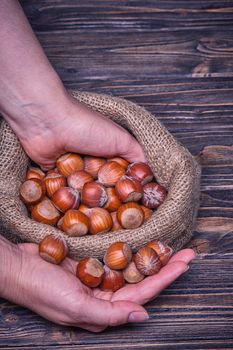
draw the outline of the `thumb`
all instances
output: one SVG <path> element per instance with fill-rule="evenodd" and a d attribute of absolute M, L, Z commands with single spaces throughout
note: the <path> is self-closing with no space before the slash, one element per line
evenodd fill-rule
<path fill-rule="evenodd" d="M 121 325 L 130 322 L 141 322 L 147 320 L 149 316 L 146 311 L 143 307 L 135 303 L 127 301 L 118 301 L 112 302 L 95 298 L 88 295 L 84 303 L 82 303 L 81 308 L 79 316 L 79 321 L 84 323 L 104 327 Z"/>

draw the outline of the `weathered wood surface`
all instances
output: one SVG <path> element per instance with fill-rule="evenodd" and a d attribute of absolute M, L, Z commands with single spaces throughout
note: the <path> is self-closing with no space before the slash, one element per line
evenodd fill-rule
<path fill-rule="evenodd" d="M 168 349 L 172 350 L 211 349 L 233 349 L 233 74 L 233 1 L 220 1 L 214 0 L 196 1 L 162 0 L 130 1 L 98 0 L 81 1 L 69 0 L 29 0 L 21 2 L 48 56 L 67 87 L 110 94 L 127 98 L 142 105 L 157 116 L 165 125 L 199 160 L 203 168 L 201 205 L 193 238 L 189 245 L 195 248 L 199 254 L 189 271 L 147 306 L 151 319 L 145 323 L 114 328 L 97 335 L 78 329 L 57 326 L 22 308 L 0 299 L 0 348 L 14 349 L 18 348 L 29 349 Z"/>

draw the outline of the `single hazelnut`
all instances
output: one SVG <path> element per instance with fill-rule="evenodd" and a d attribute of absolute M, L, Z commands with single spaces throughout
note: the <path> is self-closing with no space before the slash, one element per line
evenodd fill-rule
<path fill-rule="evenodd" d="M 108 210 L 110 212 L 116 211 L 120 206 L 122 204 L 116 193 L 116 192 L 115 188 L 109 187 L 107 189 L 106 187 L 107 197 L 107 201 L 104 206 L 104 208 Z"/>
<path fill-rule="evenodd" d="M 158 273 L 162 266 L 158 254 L 151 248 L 146 246 L 141 248 L 140 248 L 134 257 L 134 261 L 137 269 L 138 269 L 140 273 L 146 276 L 152 275 Z"/>
<path fill-rule="evenodd" d="M 150 182 L 143 186 L 142 204 L 146 207 L 153 209 L 157 208 L 160 204 L 162 204 L 165 199 L 167 193 L 166 192 L 165 188 L 154 182 Z"/>
<path fill-rule="evenodd" d="M 116 162 L 120 165 L 126 170 L 129 164 L 129 162 L 123 158 L 119 157 L 114 157 L 109 159 L 108 160 L 108 161 L 112 161 Z"/>
<path fill-rule="evenodd" d="M 165 266 L 169 260 L 173 253 L 173 251 L 171 247 L 162 243 L 163 242 L 155 240 L 148 243 L 147 242 L 147 246 L 153 249 L 158 255 L 163 266 Z"/>
<path fill-rule="evenodd" d="M 83 170 L 84 166 L 84 162 L 80 155 L 73 153 L 66 153 L 57 159 L 56 164 L 58 170 L 60 174 L 64 175 L 66 177 L 68 176 L 75 171 L 82 170 Z"/>
<path fill-rule="evenodd" d="M 110 214 L 106 209 L 102 208 L 94 208 L 91 210 L 90 217 L 90 228 L 89 230 L 92 235 L 98 234 L 105 233 L 111 230 L 112 226 L 112 218 Z"/>
<path fill-rule="evenodd" d="M 80 193 L 72 188 L 68 187 L 63 187 L 59 189 L 52 195 L 51 199 L 53 203 L 57 209 L 64 213 L 68 210 L 71 209 L 76 209 L 79 207 L 80 201 Z"/>
<path fill-rule="evenodd" d="M 116 182 L 125 174 L 125 170 L 121 165 L 116 162 L 110 161 L 112 162 L 108 162 L 102 166 L 99 170 L 98 175 L 98 182 L 108 187 L 115 186 Z"/>
<path fill-rule="evenodd" d="M 110 269 L 107 265 L 104 265 L 104 274 L 103 279 L 99 287 L 100 287 L 101 290 L 106 291 L 114 292 L 121 288 L 125 285 L 125 282 L 122 271 L 118 271 Z"/>
<path fill-rule="evenodd" d="M 48 262 L 55 264 L 60 264 L 66 257 L 68 253 L 68 248 L 65 239 L 59 236 L 49 235 L 48 235 L 40 242 L 39 247 L 39 254 L 42 258 Z"/>
<path fill-rule="evenodd" d="M 139 227 L 143 222 L 144 218 L 144 214 L 142 209 L 140 205 L 136 203 L 132 202 L 130 202 L 120 206 L 117 211 L 117 217 L 119 222 L 121 226 L 127 229 L 131 229 Z"/>
<path fill-rule="evenodd" d="M 116 189 L 116 193 L 119 198 L 123 203 L 130 202 L 135 202 L 140 200 L 142 196 L 143 193 L 143 189 L 139 181 L 131 177 L 125 176 L 123 176 L 117 181 L 115 189 Z"/>
<path fill-rule="evenodd" d="M 79 237 L 83 236 L 87 234 L 90 227 L 90 219 L 84 214 L 81 211 L 73 209 L 69 209 L 71 210 L 66 211 L 59 228 L 63 231 L 69 236 L 74 237 Z"/>
<path fill-rule="evenodd" d="M 76 171 L 69 175 L 67 179 L 68 186 L 80 191 L 82 190 L 85 183 L 91 182 L 93 181 L 93 177 L 90 174 L 83 170 L 79 170 L 81 171 Z"/>
<path fill-rule="evenodd" d="M 148 164 L 141 162 L 130 163 L 129 165 L 126 172 L 127 175 L 134 178 L 139 181 L 142 185 L 145 185 L 147 183 L 152 181 L 153 177 L 153 173 Z"/>
<path fill-rule="evenodd" d="M 51 200 L 45 197 L 42 201 L 36 204 L 33 208 L 31 212 L 32 219 L 39 222 L 50 225 L 56 225 L 61 215 L 60 214 L 51 201 Z"/>
<path fill-rule="evenodd" d="M 43 180 L 41 180 L 36 178 L 32 178 L 28 180 L 27 180 L 21 185 L 20 190 L 20 196 L 23 202 L 28 205 L 32 205 L 36 204 L 42 200 L 46 193 L 46 189 Z"/>
<path fill-rule="evenodd" d="M 33 179 L 31 178 L 36 178 L 40 180 L 43 180 L 45 176 L 45 174 L 40 168 L 34 167 L 31 166 L 27 171 L 26 176 L 26 180 Z"/>
<path fill-rule="evenodd" d="M 135 261 L 131 261 L 127 267 L 123 270 L 123 275 L 126 282 L 131 283 L 137 283 L 143 280 L 144 279 L 144 275 L 140 273 L 140 272 L 137 268 L 134 262 Z"/>
<path fill-rule="evenodd" d="M 101 184 L 96 182 L 89 182 L 84 184 L 81 194 L 81 202 L 87 206 L 90 207 L 103 207 L 108 199 L 107 194 L 105 187 Z"/>
<path fill-rule="evenodd" d="M 94 288 L 98 286 L 102 281 L 104 274 L 104 269 L 102 264 L 98 259 L 92 258 L 85 258 L 81 260 L 80 260 L 77 266 L 76 274 L 82 283 L 89 287 Z"/>
<path fill-rule="evenodd" d="M 123 242 L 116 242 L 111 245 L 110 245 L 105 254 L 103 260 L 104 262 L 110 269 L 119 270 L 123 269 L 127 267 L 132 258 L 132 251 L 130 247 L 127 243 Z"/>
<path fill-rule="evenodd" d="M 59 189 L 66 186 L 66 179 L 64 176 L 57 173 L 50 173 L 45 177 L 44 181 L 46 188 L 47 195 L 51 198 L 54 193 Z"/>

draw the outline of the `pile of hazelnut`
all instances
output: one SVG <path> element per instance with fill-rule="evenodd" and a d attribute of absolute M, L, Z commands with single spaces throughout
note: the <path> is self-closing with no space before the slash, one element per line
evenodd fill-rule
<path fill-rule="evenodd" d="M 56 160 L 56 168 L 45 173 L 38 167 L 29 167 L 26 176 L 26 180 L 20 187 L 20 197 L 31 213 L 31 217 L 35 220 L 46 224 L 56 226 L 68 236 L 79 237 L 88 234 L 94 235 L 122 229 L 134 229 L 138 227 L 152 215 L 152 210 L 157 208 L 164 200 L 166 196 L 166 190 L 154 180 L 152 171 L 146 163 L 139 162 L 129 164 L 125 159 L 118 157 L 107 159 L 89 156 L 83 156 L 73 153 L 66 153 Z"/>
<path fill-rule="evenodd" d="M 57 159 L 55 168 L 45 173 L 38 167 L 29 166 L 25 181 L 20 188 L 20 196 L 31 214 L 32 219 L 42 223 L 55 226 L 69 236 L 80 237 L 89 234 L 93 235 L 116 231 L 123 229 L 136 229 L 145 221 L 151 217 L 152 213 L 164 200 L 166 196 L 166 190 L 156 182 L 149 166 L 141 162 L 129 164 L 125 159 L 118 157 L 107 159 L 90 156 L 83 156 L 73 153 L 66 153 Z M 79 261 L 77 267 L 77 277 L 86 285 L 90 287 L 100 286 L 101 289 L 115 291 L 123 286 L 125 282 L 136 283 L 142 280 L 146 276 L 157 273 L 167 262 L 172 253 L 172 249 L 158 241 L 152 241 L 133 254 L 130 246 L 125 242 L 116 242 L 107 249 L 102 262 L 96 258 L 88 257 Z M 65 238 L 61 235 L 49 235 L 40 242 L 39 253 L 42 258 L 51 263 L 60 264 L 68 254 L 68 248 Z"/>
<path fill-rule="evenodd" d="M 145 276 L 150 276 L 158 273 L 161 268 L 167 264 L 173 252 L 171 248 L 159 241 L 151 241 L 141 248 L 134 254 L 133 253 L 130 246 L 125 242 L 116 242 L 109 246 L 103 258 L 103 263 L 99 260 L 95 258 L 89 257 L 82 259 L 77 262 L 76 275 L 82 283 L 91 288 L 99 287 L 102 291 L 110 291 L 114 292 L 123 287 L 127 283 L 137 283 L 143 280 Z M 39 253 L 42 258 L 47 261 L 55 264 L 59 264 L 64 260 L 68 253 L 68 248 L 66 242 L 63 237 L 51 235 L 48 235 L 39 243 Z"/>

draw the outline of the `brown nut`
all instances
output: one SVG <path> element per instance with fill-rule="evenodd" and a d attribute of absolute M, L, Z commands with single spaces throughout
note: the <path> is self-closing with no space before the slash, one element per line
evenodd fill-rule
<path fill-rule="evenodd" d="M 84 159 L 84 170 L 90 174 L 94 179 L 97 179 L 98 177 L 98 172 L 101 166 L 102 167 L 106 162 L 107 161 L 103 158 L 101 158 L 90 156 L 85 156 Z"/>
<path fill-rule="evenodd" d="M 33 179 L 31 178 L 36 178 L 42 180 L 44 179 L 45 175 L 45 174 L 40 168 L 34 167 L 33 168 L 32 166 L 28 168 L 26 175 L 26 180 Z"/>
<path fill-rule="evenodd" d="M 130 202 L 120 206 L 117 211 L 117 217 L 119 222 L 122 227 L 129 229 L 136 228 L 140 226 L 143 222 L 144 218 L 144 214 L 142 209 L 140 205 L 136 203 L 132 202 Z"/>
<path fill-rule="evenodd" d="M 134 162 L 136 163 L 131 163 L 128 167 L 126 173 L 127 175 L 132 177 L 139 181 L 140 181 L 141 184 L 144 185 L 147 183 L 152 181 L 153 177 L 153 173 L 148 164 L 141 162 Z"/>
<path fill-rule="evenodd" d="M 110 269 L 119 270 L 123 269 L 127 267 L 132 258 L 132 251 L 130 247 L 127 243 L 123 242 L 115 242 L 108 248 L 104 256 L 103 262 L 104 260 L 104 262 Z"/>
<path fill-rule="evenodd" d="M 80 155 L 73 153 L 66 153 L 57 159 L 56 164 L 58 170 L 60 174 L 64 175 L 66 177 L 68 176 L 75 171 L 82 170 L 83 170 L 84 166 L 84 162 Z"/>
<path fill-rule="evenodd" d="M 84 214 L 81 211 L 77 210 L 71 209 L 66 212 L 59 225 L 61 230 L 65 232 L 68 236 L 75 237 L 79 237 L 83 236 L 87 234 L 90 227 L 90 219 Z"/>
<path fill-rule="evenodd" d="M 59 236 L 49 235 L 48 235 L 40 242 L 39 247 L 39 254 L 42 258 L 48 262 L 55 264 L 59 264 L 64 260 L 68 253 L 68 248 L 65 239 Z"/>
<path fill-rule="evenodd" d="M 79 170 L 81 171 L 76 171 L 69 175 L 67 179 L 68 186 L 80 191 L 83 189 L 84 184 L 89 182 L 93 182 L 93 178 L 90 174 L 83 170 Z"/>
<path fill-rule="evenodd" d="M 93 288 L 98 286 L 102 281 L 104 274 L 104 269 L 102 264 L 98 259 L 92 258 L 85 258 L 81 260 L 80 260 L 77 266 L 76 275 L 80 280 L 83 283 L 87 286 Z"/>
<path fill-rule="evenodd" d="M 104 186 L 103 185 L 96 182 L 90 182 L 84 184 L 81 195 L 81 199 L 82 203 L 89 207 L 103 207 L 108 199 L 106 190 Z"/>
<path fill-rule="evenodd" d="M 116 211 L 120 206 L 122 204 L 116 193 L 115 188 L 109 187 L 107 189 L 106 187 L 107 197 L 107 202 L 105 203 L 104 208 L 108 210 L 110 212 Z"/>
<path fill-rule="evenodd" d="M 140 272 L 137 268 L 134 262 L 135 261 L 131 261 L 127 267 L 123 270 L 123 275 L 125 280 L 129 283 L 137 283 L 143 280 L 144 279 L 144 275 L 140 273 Z"/>
<path fill-rule="evenodd" d="M 143 189 L 139 181 L 131 177 L 125 176 L 123 176 L 117 181 L 115 189 L 116 189 L 116 193 L 119 198 L 123 203 L 130 202 L 135 202 L 140 200 L 142 196 L 143 192 Z"/>
<path fill-rule="evenodd" d="M 114 157 L 107 160 L 108 161 L 112 161 L 116 162 L 120 165 L 126 170 L 129 164 L 129 162 L 123 158 L 119 157 Z"/>
<path fill-rule="evenodd" d="M 125 170 L 121 165 L 116 162 L 110 161 L 112 162 L 108 162 L 102 166 L 99 170 L 98 175 L 98 182 L 108 187 L 115 186 L 116 182 L 125 174 Z"/>
<path fill-rule="evenodd" d="M 68 210 L 71 209 L 76 209 L 79 207 L 80 201 L 80 193 L 72 188 L 68 187 L 63 187 L 59 189 L 52 195 L 51 199 L 55 207 L 59 210 L 64 213 Z"/>
<path fill-rule="evenodd" d="M 53 203 L 49 199 L 45 197 L 42 201 L 34 206 L 31 212 L 32 219 L 34 219 L 36 221 L 46 224 L 54 226 L 58 221 L 61 215 L 60 214 L 58 210 L 54 207 Z"/>
<path fill-rule="evenodd" d="M 90 233 L 93 235 L 98 234 L 105 233 L 111 230 L 113 222 L 110 214 L 106 209 L 102 208 L 94 208 L 91 210 L 90 217 Z"/>
<path fill-rule="evenodd" d="M 54 193 L 59 189 L 66 186 L 66 178 L 62 175 L 54 172 L 47 175 L 44 179 L 44 181 L 46 188 L 47 195 L 51 198 Z"/>
<path fill-rule="evenodd" d="M 107 265 L 104 265 L 104 274 L 103 279 L 100 285 L 100 289 L 104 291 L 109 291 L 114 292 L 121 288 L 125 285 L 125 282 L 122 271 L 118 271 L 110 269 Z"/>
<path fill-rule="evenodd" d="M 45 195 L 46 191 L 46 189 L 43 180 L 41 180 L 36 178 L 32 178 L 28 180 L 27 180 L 21 185 L 20 190 L 20 196 L 23 202 L 28 205 L 32 205 L 36 204 L 42 200 Z"/>
<path fill-rule="evenodd" d="M 173 253 L 173 251 L 171 247 L 162 243 L 161 241 L 157 241 L 155 240 L 148 243 L 147 242 L 147 246 L 153 249 L 158 255 L 163 266 L 166 265 Z"/>
<path fill-rule="evenodd" d="M 155 209 L 156 208 L 161 204 L 162 204 L 165 199 L 167 193 L 166 192 L 165 188 L 154 182 L 150 182 L 143 186 L 142 204 L 146 207 L 151 209 Z"/>
<path fill-rule="evenodd" d="M 152 275 L 156 273 L 158 273 L 162 266 L 159 257 L 155 251 L 151 248 L 146 246 L 141 248 L 140 248 L 134 257 L 134 260 L 136 267 L 140 272 L 142 274 L 146 276 Z"/>

